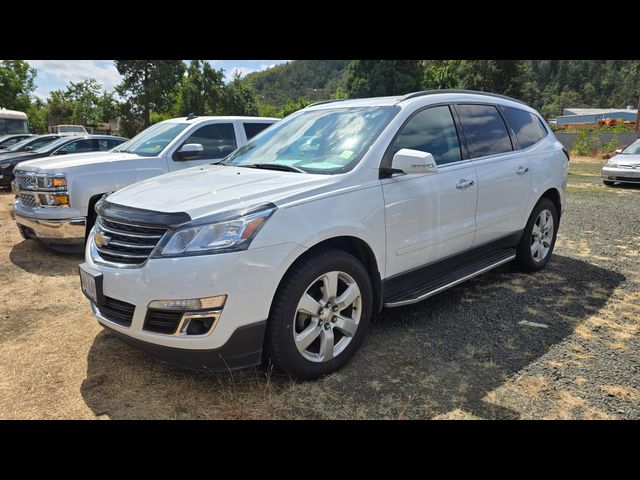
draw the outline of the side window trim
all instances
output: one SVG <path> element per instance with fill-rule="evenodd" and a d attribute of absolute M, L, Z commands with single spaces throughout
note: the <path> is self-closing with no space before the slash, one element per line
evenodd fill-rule
<path fill-rule="evenodd" d="M 466 132 L 464 130 L 464 126 L 460 120 L 459 113 L 457 110 L 457 106 L 462 105 L 478 105 L 491 106 L 495 107 L 503 121 L 510 138 L 512 149 L 511 151 L 503 152 L 496 154 L 488 155 L 480 157 L 472 157 L 469 149 L 466 147 L 466 155 L 465 159 L 471 161 L 482 160 L 511 154 L 520 150 L 518 144 L 514 142 L 515 135 L 503 115 L 500 109 L 500 105 L 483 102 L 465 101 L 463 102 L 456 102 L 451 104 L 452 108 L 456 111 L 456 120 L 460 121 L 460 128 L 465 138 L 465 146 L 467 146 Z M 517 144 L 518 148 L 515 148 Z"/>
<path fill-rule="evenodd" d="M 461 132 L 457 123 L 457 111 L 455 114 L 450 103 L 445 102 L 441 103 L 430 104 L 419 108 L 409 115 L 398 129 L 389 143 L 382 157 L 379 168 L 387 168 L 391 166 L 393 156 L 392 153 L 392 148 L 400 134 L 406 126 L 415 116 L 424 111 L 431 108 L 440 107 L 444 106 L 448 107 L 455 127 L 461 156 L 461 160 L 444 164 L 440 168 L 451 165 L 456 165 L 465 161 L 466 144 L 461 137 Z M 381 170 L 380 178 L 385 178 Z"/>

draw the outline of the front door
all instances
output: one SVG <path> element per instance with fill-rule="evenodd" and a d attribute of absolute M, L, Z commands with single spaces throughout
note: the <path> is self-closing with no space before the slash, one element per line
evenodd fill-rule
<path fill-rule="evenodd" d="M 459 139 L 450 109 L 445 105 L 429 107 L 418 112 L 403 126 L 392 146 L 391 155 L 403 147 L 431 153 L 440 169 L 437 173 L 416 175 L 396 175 L 382 181 L 384 195 L 387 243 L 387 278 L 465 251 L 471 247 L 475 231 L 475 213 L 477 194 L 477 179 L 474 166 L 462 159 Z"/>

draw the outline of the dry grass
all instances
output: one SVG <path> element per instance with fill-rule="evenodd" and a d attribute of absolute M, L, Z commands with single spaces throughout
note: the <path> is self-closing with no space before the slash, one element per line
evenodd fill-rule
<path fill-rule="evenodd" d="M 261 368 L 228 374 L 204 375 L 161 365 L 102 331 L 91 314 L 88 303 L 80 292 L 77 268 L 83 257 L 53 253 L 31 241 L 23 241 L 8 214 L 9 193 L 0 195 L 0 419 L 24 419 L 265 419 L 432 418 L 443 419 L 512 418 L 607 418 L 616 416 L 595 406 L 586 393 L 590 385 L 616 400 L 640 404 L 640 392 L 632 386 L 618 385 L 614 379 L 602 387 L 583 372 L 574 371 L 573 382 L 561 388 L 552 376 L 504 371 L 491 354 L 497 347 L 522 360 L 523 367 L 538 361 L 565 373 L 594 361 L 591 345 L 601 341 L 615 354 L 623 353 L 640 328 L 640 292 L 617 290 L 613 292 L 600 291 L 596 283 L 585 295 L 585 301 L 600 298 L 605 307 L 582 317 L 564 344 L 551 344 L 548 351 L 534 356 L 511 337 L 506 337 L 502 346 L 468 343 L 434 370 L 419 364 L 399 350 L 395 370 L 383 368 L 395 354 L 383 354 L 369 345 L 368 357 L 360 372 L 376 369 L 372 375 L 360 379 L 345 370 L 316 382 L 296 383 Z M 586 261 L 607 261 L 592 254 L 590 239 L 567 239 L 560 236 L 557 249 Z M 541 272 L 534 281 L 515 274 L 503 288 L 524 295 L 532 281 L 558 283 L 563 279 L 552 272 Z M 612 248 L 629 260 L 628 278 L 638 281 L 638 250 L 622 243 Z M 472 309 L 478 295 L 500 295 L 479 281 L 476 293 L 460 294 L 460 308 Z M 435 350 L 442 338 L 419 338 L 398 326 L 385 332 L 407 342 L 430 342 Z M 573 157 L 571 163 L 578 175 L 591 174 L 597 161 Z M 562 294 L 551 299 L 557 307 L 571 301 L 571 285 L 558 285 Z M 484 390 L 476 384 L 487 377 L 499 379 Z M 576 320 L 559 315 L 553 321 L 568 324 Z M 526 307 L 533 322 L 540 313 L 536 308 Z M 546 329 L 528 329 L 532 339 Z M 468 373 L 469 368 L 476 368 L 475 376 Z"/>

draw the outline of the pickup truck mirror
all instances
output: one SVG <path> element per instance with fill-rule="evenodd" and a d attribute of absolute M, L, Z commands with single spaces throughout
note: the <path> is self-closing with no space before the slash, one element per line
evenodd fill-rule
<path fill-rule="evenodd" d="M 31 146 L 27 146 L 24 148 L 25 149 L 23 150 L 28 152 L 33 150 L 33 147 Z"/>
<path fill-rule="evenodd" d="M 618 154 L 622 153 L 622 149 L 617 149 L 616 148 L 615 153 Z"/>
<path fill-rule="evenodd" d="M 186 144 L 181 147 L 177 152 L 177 159 L 182 160 L 187 160 L 192 159 L 203 156 L 204 150 L 202 144 L 196 143 L 192 143 L 190 144 Z"/>
<path fill-rule="evenodd" d="M 392 160 L 391 170 L 390 173 L 421 174 L 434 173 L 438 173 L 438 167 L 431 153 L 410 149 L 403 148 L 396 152 Z"/>

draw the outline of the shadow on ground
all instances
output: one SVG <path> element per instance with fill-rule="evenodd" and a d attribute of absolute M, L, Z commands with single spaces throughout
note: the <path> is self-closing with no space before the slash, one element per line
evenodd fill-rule
<path fill-rule="evenodd" d="M 32 274 L 48 276 L 55 276 L 78 275 L 78 265 L 83 262 L 84 255 L 81 253 L 63 253 L 54 251 L 35 240 L 24 240 L 13 246 L 9 255 L 11 262 L 20 268 Z"/>
<path fill-rule="evenodd" d="M 427 418 L 459 409 L 482 418 L 519 418 L 519 413 L 485 402 L 486 395 L 573 332 L 578 324 L 601 309 L 614 290 L 625 279 L 622 275 L 573 258 L 554 256 L 546 271 L 528 275 L 514 272 L 507 266 L 486 274 L 416 305 L 385 310 L 373 325 L 359 353 L 342 371 L 315 382 L 295 383 L 285 378 L 269 377 L 262 368 L 232 374 L 204 375 L 161 365 L 103 331 L 97 336 L 89 352 L 87 377 L 81 387 L 82 397 L 95 414 L 118 418 Z"/>

